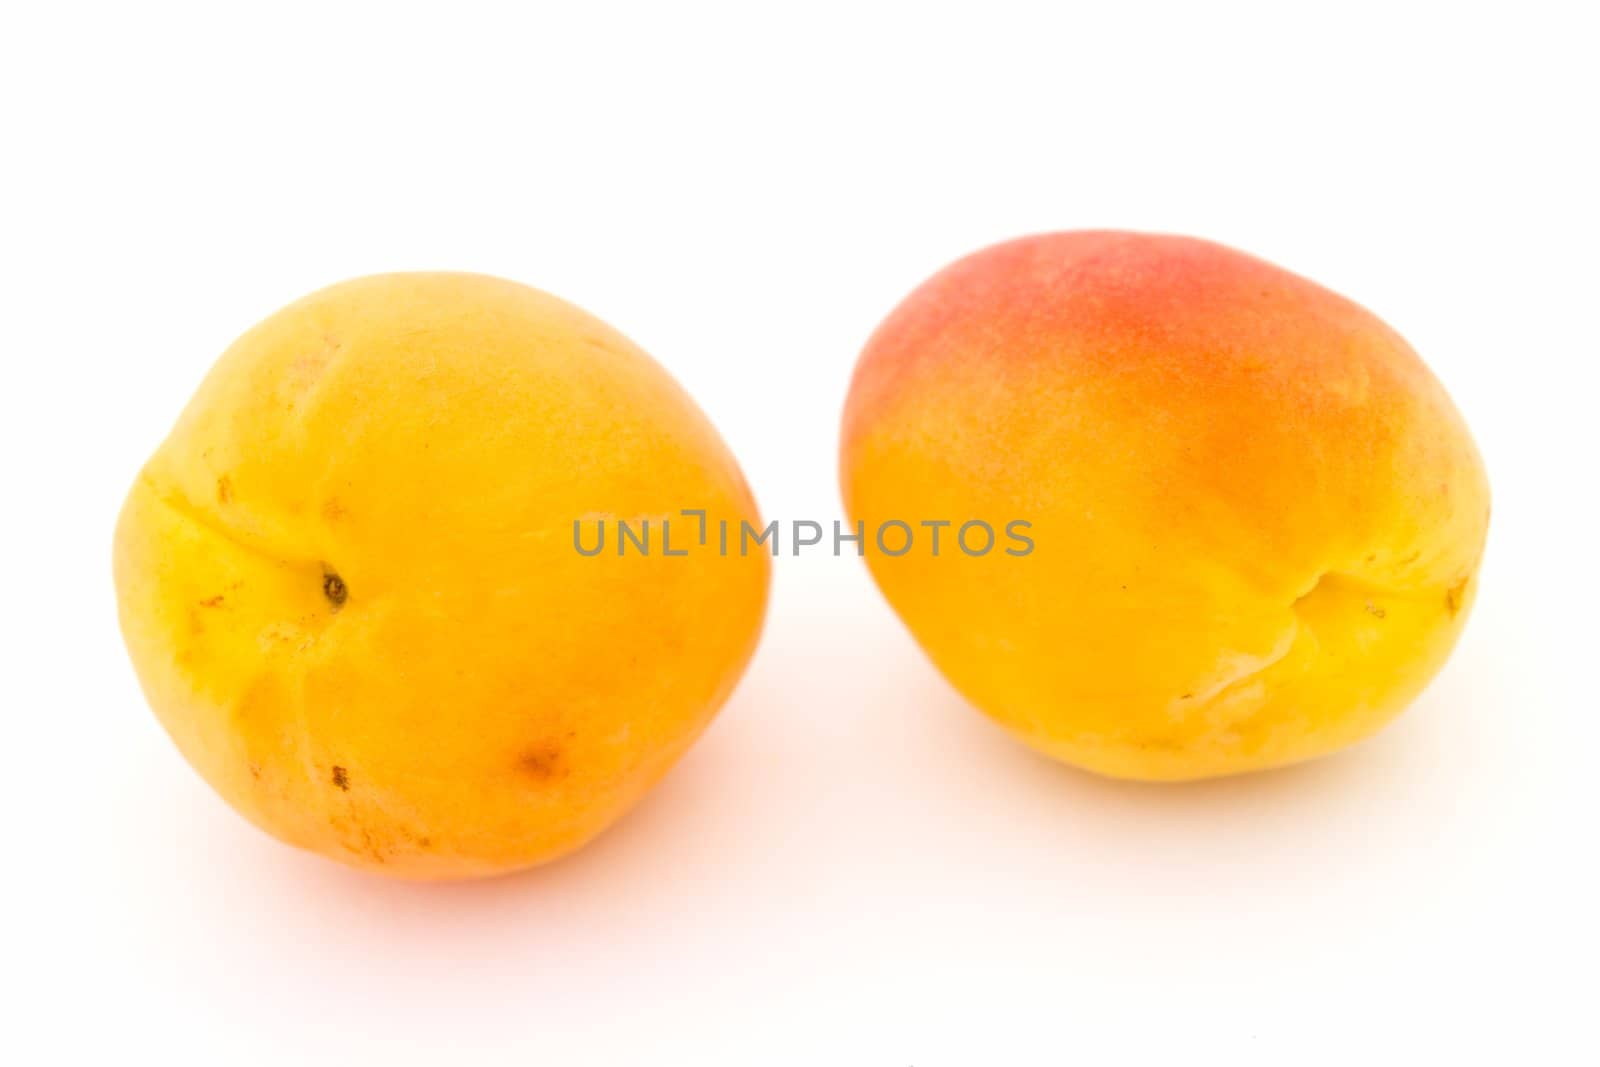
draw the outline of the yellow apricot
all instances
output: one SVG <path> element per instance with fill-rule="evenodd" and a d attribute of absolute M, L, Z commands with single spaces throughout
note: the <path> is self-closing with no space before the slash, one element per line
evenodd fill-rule
<path fill-rule="evenodd" d="M 365 277 L 324 289 L 278 312 L 239 338 L 220 359 L 129 493 L 115 533 L 114 569 L 123 634 L 148 701 L 188 761 L 235 809 L 277 838 L 353 865 L 409 878 L 486 876 L 544 862 L 581 846 L 630 809 L 692 743 L 727 698 L 754 649 L 764 614 L 770 563 L 762 554 L 661 554 L 661 522 L 687 508 L 704 509 L 708 522 L 760 522 L 736 460 L 686 393 L 648 356 L 606 324 L 545 293 L 506 281 L 470 274 L 420 273 Z M 654 525 L 654 552 L 578 552 L 575 522 Z M 678 520 L 671 535 L 693 546 L 694 520 Z"/>

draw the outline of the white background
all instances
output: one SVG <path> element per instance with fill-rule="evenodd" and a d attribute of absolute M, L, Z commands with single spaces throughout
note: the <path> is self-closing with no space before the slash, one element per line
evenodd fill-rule
<path fill-rule="evenodd" d="M 243 15 L 229 5 L 17 5 L 0 22 L 5 641 L 4 1018 L 0 1057 L 10 1062 L 331 1063 L 936 1065 L 1375 1061 L 1480 1051 L 1572 1063 L 1595 1055 L 1596 564 L 1597 79 L 1592 5 L 1039 5 L 725 5 L 306 6 L 278 2 Z M 1083 225 L 1190 232 L 1253 251 L 1358 299 L 1406 334 L 1446 383 L 1480 439 L 1495 492 L 1495 519 L 1477 612 L 1450 666 L 1401 722 L 1357 751 L 1289 772 L 1176 789 L 1109 784 L 1031 756 L 962 704 L 920 656 L 853 557 L 782 559 L 759 657 L 714 729 L 641 809 L 577 857 L 520 877 L 452 887 L 388 883 L 279 846 L 237 819 L 184 765 L 143 704 L 116 630 L 108 548 L 120 498 L 214 357 L 244 328 L 305 291 L 367 271 L 448 267 L 502 274 L 571 298 L 629 334 L 686 383 L 737 452 L 769 518 L 837 517 L 836 422 L 855 355 L 873 326 L 911 287 L 951 258 L 1010 235 Z"/>

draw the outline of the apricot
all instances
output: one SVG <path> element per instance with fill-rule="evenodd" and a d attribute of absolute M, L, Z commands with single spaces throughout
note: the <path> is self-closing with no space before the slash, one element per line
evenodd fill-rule
<path fill-rule="evenodd" d="M 868 539 L 867 562 L 878 586 L 936 666 L 970 702 L 1042 753 L 1107 776 L 1154 780 L 1197 779 L 1285 765 L 1338 750 L 1375 732 L 1409 704 L 1447 659 L 1472 605 L 1490 512 L 1485 468 L 1461 417 L 1431 371 L 1392 329 L 1353 302 L 1266 262 L 1203 240 L 1122 232 L 1067 232 L 1019 239 L 980 251 L 940 271 L 903 301 L 869 339 L 855 372 L 843 417 L 840 471 L 846 511 L 870 530 L 883 523 L 982 522 L 998 531 L 1017 521 L 1032 549 L 969 553 L 947 536 L 937 555 L 924 537 L 911 551 L 890 556 Z"/>
<path fill-rule="evenodd" d="M 658 550 L 586 554 L 576 551 L 575 522 L 625 520 L 635 532 L 685 508 L 704 509 L 708 521 L 760 523 L 737 462 L 689 396 L 646 354 L 605 324 L 551 295 L 507 281 L 470 274 L 418 273 L 363 277 L 315 293 L 265 319 L 226 350 L 131 489 L 115 532 L 114 567 L 122 631 L 147 699 L 188 762 L 241 814 L 279 839 L 358 867 L 406 877 L 443 879 L 490 875 L 540 863 L 582 846 L 636 803 L 708 725 L 751 657 L 763 617 L 771 564 L 763 556 Z M 692 524 L 672 534 L 692 548 Z"/>

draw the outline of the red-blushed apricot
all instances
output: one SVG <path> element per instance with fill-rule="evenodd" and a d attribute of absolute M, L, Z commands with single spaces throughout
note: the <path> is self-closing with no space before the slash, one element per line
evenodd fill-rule
<path fill-rule="evenodd" d="M 1205 240 L 1124 232 L 1067 232 L 1024 238 L 988 248 L 945 268 L 907 297 L 870 338 L 855 373 L 843 419 L 840 475 L 847 513 L 871 529 L 886 521 L 1025 522 L 1031 551 L 972 554 L 945 546 L 888 556 L 869 542 L 866 558 L 877 584 L 939 669 L 972 702 L 1029 744 L 1062 760 L 1111 776 L 1174 781 L 1285 765 L 1336 750 L 1371 734 L 1403 710 L 1447 659 L 1471 607 L 1489 519 L 1488 480 L 1468 429 L 1438 381 L 1399 335 L 1355 303 L 1271 264 Z"/>

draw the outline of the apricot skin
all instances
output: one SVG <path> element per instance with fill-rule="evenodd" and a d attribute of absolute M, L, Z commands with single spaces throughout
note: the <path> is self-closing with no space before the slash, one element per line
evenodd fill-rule
<path fill-rule="evenodd" d="M 1372 734 L 1400 712 L 1442 666 L 1467 619 L 1486 537 L 1490 496 L 1482 462 L 1466 426 L 1437 380 L 1399 335 L 1357 304 L 1263 261 L 1203 240 L 1119 232 L 1067 232 L 1026 238 L 985 249 L 944 269 L 910 295 L 876 331 L 859 360 L 843 417 L 840 474 L 847 513 L 871 529 L 884 520 L 1029 521 L 1035 549 L 1026 556 L 866 552 L 873 578 L 935 664 L 969 700 L 1038 751 L 1109 776 L 1154 780 L 1198 779 L 1284 765 L 1335 751 Z"/>
<path fill-rule="evenodd" d="M 444 879 L 497 874 L 550 860 L 582 845 L 630 809 L 692 743 L 728 696 L 754 649 L 764 612 L 770 563 L 760 555 L 663 557 L 643 554 L 582 556 L 574 547 L 573 520 L 657 520 L 687 507 L 705 508 L 709 521 L 760 521 L 735 460 L 689 397 L 643 352 L 598 320 L 545 293 L 486 276 L 434 273 L 363 277 L 313 294 L 256 325 L 223 355 L 132 488 L 115 531 L 114 568 L 122 631 L 147 699 L 185 757 L 234 808 L 279 839 L 355 866 L 407 878 Z"/>

